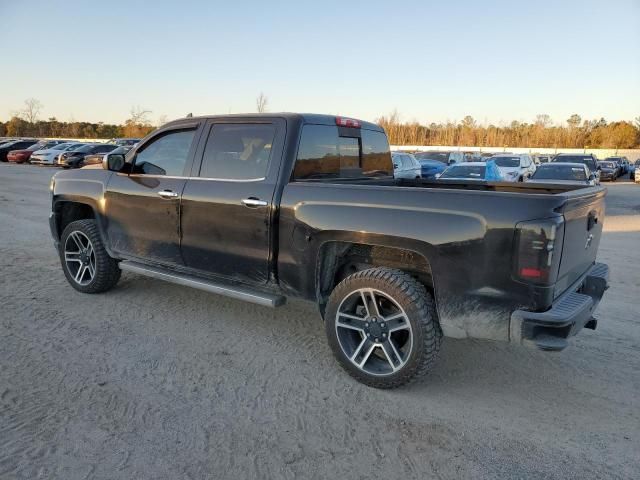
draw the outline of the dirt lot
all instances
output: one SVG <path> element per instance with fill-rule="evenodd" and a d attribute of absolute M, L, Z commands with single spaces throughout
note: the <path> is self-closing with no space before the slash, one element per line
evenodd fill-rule
<path fill-rule="evenodd" d="M 607 220 L 599 257 L 612 268 L 612 286 L 600 307 L 598 331 L 583 331 L 564 352 L 550 354 L 490 342 L 445 340 L 440 362 L 433 374 L 407 388 L 391 391 L 374 391 L 355 382 L 337 367 L 325 342 L 320 319 L 313 308 L 297 302 L 275 311 L 129 274 L 108 295 L 80 295 L 65 282 L 48 230 L 50 168 L 1 164 L 0 173 L 0 478 L 110 479 L 377 478 L 640 478 L 640 273 L 640 185 L 619 182 L 609 188 Z"/>

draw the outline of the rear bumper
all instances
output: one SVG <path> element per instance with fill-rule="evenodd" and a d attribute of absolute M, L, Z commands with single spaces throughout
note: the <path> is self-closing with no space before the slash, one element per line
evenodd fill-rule
<path fill-rule="evenodd" d="M 609 269 L 607 265 L 602 263 L 596 263 L 576 283 L 555 301 L 550 309 L 544 312 L 533 312 L 521 310 L 517 310 L 512 313 L 510 323 L 510 342 L 534 346 L 543 350 L 556 351 L 564 349 L 568 344 L 568 339 L 579 332 L 584 327 L 595 329 L 597 321 L 592 317 L 604 293 L 609 286 Z"/>

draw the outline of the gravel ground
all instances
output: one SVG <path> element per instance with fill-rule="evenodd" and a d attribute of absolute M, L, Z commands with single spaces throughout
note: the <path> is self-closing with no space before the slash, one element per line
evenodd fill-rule
<path fill-rule="evenodd" d="M 384 478 L 640 478 L 640 330 L 637 313 L 640 306 L 640 186 L 621 181 L 609 188 L 607 220 L 598 258 L 612 267 L 612 286 L 600 306 L 598 331 L 583 331 L 565 351 L 553 355 L 499 343 L 445 339 L 440 362 L 432 375 L 406 388 L 381 392 L 356 383 L 336 366 L 326 343 L 319 317 L 313 308 L 300 302 L 272 310 L 126 273 L 116 289 L 104 295 L 82 295 L 66 283 L 48 232 L 50 168 L 1 164 L 0 169 L 0 479 L 103 479 Z"/>

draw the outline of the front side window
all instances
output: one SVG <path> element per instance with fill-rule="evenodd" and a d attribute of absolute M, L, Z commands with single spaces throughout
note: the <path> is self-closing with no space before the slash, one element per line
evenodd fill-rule
<path fill-rule="evenodd" d="M 171 131 L 154 139 L 136 154 L 133 173 L 154 175 L 183 176 L 189 152 L 194 136 L 196 130 L 179 130 Z"/>
<path fill-rule="evenodd" d="M 276 132 L 275 126 L 271 124 L 215 124 L 212 128 L 205 148 L 200 173 L 200 177 L 233 180 L 256 180 L 265 178 L 266 176 Z"/>

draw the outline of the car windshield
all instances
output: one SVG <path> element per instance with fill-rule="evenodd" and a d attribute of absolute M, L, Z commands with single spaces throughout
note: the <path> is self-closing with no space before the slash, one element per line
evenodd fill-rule
<path fill-rule="evenodd" d="M 497 166 L 502 167 L 511 168 L 520 166 L 520 158 L 518 157 L 493 157 Z"/>
<path fill-rule="evenodd" d="M 449 178 L 453 179 L 457 178 L 466 179 L 472 179 L 479 180 L 484 178 L 486 167 L 479 165 L 456 165 L 450 167 L 443 172 L 440 178 Z"/>
<path fill-rule="evenodd" d="M 614 163 L 613 162 L 603 161 L 604 162 L 599 162 L 599 165 L 603 168 L 614 169 L 615 167 Z"/>
<path fill-rule="evenodd" d="M 587 177 L 583 166 L 578 167 L 570 165 L 552 164 L 546 164 L 538 168 L 532 177 L 532 179 L 572 180 L 581 181 L 585 181 Z"/>
<path fill-rule="evenodd" d="M 444 163 L 448 163 L 449 157 L 449 152 L 419 152 L 414 154 L 415 158 L 420 162 L 428 160 L 437 161 Z"/>
<path fill-rule="evenodd" d="M 42 143 L 37 143 L 27 148 L 26 150 L 34 152 L 32 151 L 34 151 L 42 149 L 46 147 L 46 144 Z"/>

